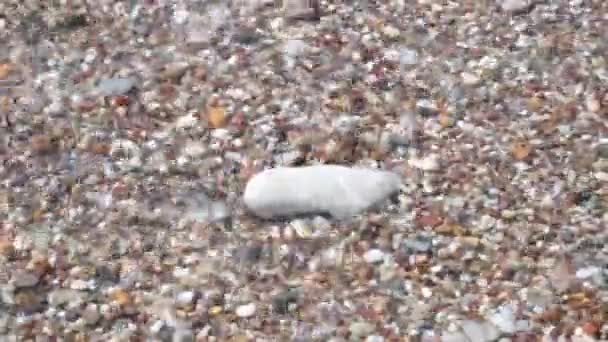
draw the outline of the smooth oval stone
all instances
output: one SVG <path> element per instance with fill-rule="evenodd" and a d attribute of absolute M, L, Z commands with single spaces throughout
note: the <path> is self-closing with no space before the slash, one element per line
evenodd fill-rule
<path fill-rule="evenodd" d="M 400 177 L 395 173 L 373 169 L 353 168 L 336 165 L 318 165 L 302 167 L 282 167 L 266 170 L 252 177 L 246 187 L 243 197 L 246 207 L 256 216 L 268 219 L 301 215 L 318 214 L 328 214 L 335 218 L 340 219 L 348 218 L 364 211 L 382 202 L 399 190 L 401 183 Z"/>

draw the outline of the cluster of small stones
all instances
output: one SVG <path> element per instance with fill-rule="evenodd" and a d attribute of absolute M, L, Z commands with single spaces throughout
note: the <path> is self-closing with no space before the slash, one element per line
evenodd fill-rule
<path fill-rule="evenodd" d="M 599 341 L 608 339 L 608 72 L 608 2 L 601 0 L 508 0 L 416 1 L 240 0 L 226 1 L 2 0 L 0 8 L 0 334 L 7 341 L 65 340 L 70 341 L 504 341 Z M 357 178 L 331 173 L 319 180 L 257 178 L 265 169 L 302 170 L 331 164 L 342 170 L 364 169 L 375 176 Z"/>

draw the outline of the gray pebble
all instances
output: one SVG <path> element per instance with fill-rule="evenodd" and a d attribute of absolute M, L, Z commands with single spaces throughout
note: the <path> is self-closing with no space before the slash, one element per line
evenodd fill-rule
<path fill-rule="evenodd" d="M 488 341 L 493 341 L 497 339 L 500 335 L 500 331 L 492 324 L 486 321 L 467 320 L 461 323 L 461 327 L 464 333 L 469 339 L 471 341 L 477 341 L 481 342 Z"/>
<path fill-rule="evenodd" d="M 88 325 L 94 325 L 98 322 L 101 317 L 98 306 L 98 305 L 93 303 L 88 305 L 87 306 L 82 313 L 82 317 Z"/>
<path fill-rule="evenodd" d="M 132 89 L 133 89 L 137 81 L 134 77 L 123 78 L 119 77 L 113 78 L 105 78 L 100 81 L 96 89 L 97 94 L 101 96 L 108 96 L 123 95 L 127 93 Z"/>
<path fill-rule="evenodd" d="M 37 285 L 39 281 L 39 276 L 33 273 L 23 270 L 19 270 L 14 273 L 11 279 L 12 285 L 16 288 L 23 288 L 32 287 Z"/>
<path fill-rule="evenodd" d="M 273 312 L 277 314 L 285 314 L 288 312 L 288 308 L 289 304 L 297 302 L 298 298 L 298 292 L 294 290 L 288 290 L 277 295 L 272 298 L 272 304 Z"/>
<path fill-rule="evenodd" d="M 349 330 L 351 334 L 351 337 L 355 339 L 361 338 L 367 336 L 371 334 L 375 331 L 375 326 L 369 323 L 365 322 L 354 322 L 349 326 Z"/>
<path fill-rule="evenodd" d="M 432 242 L 430 239 L 426 239 L 422 237 L 418 237 L 414 238 L 406 239 L 402 241 L 401 248 L 406 250 L 406 252 L 424 253 L 429 251 L 432 247 Z"/>
<path fill-rule="evenodd" d="M 82 302 L 85 295 L 84 292 L 76 290 L 68 289 L 58 289 L 49 293 L 47 298 L 49 303 L 52 307 L 56 307 L 64 305 L 70 303 L 72 304 Z"/>

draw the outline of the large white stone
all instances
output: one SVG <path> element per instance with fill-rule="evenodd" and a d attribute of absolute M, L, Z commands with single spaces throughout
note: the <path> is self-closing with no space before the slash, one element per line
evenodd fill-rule
<path fill-rule="evenodd" d="M 245 205 L 255 215 L 267 219 L 272 218 L 311 214 L 328 214 L 337 219 L 344 219 L 362 212 L 380 203 L 399 190 L 401 183 L 400 177 L 395 173 L 373 169 L 353 168 L 336 165 L 317 165 L 302 167 L 283 167 L 266 170 L 256 175 L 248 182 L 243 197 Z"/>

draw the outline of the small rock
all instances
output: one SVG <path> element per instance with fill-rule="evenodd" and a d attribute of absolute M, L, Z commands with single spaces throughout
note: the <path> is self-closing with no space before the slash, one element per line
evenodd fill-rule
<path fill-rule="evenodd" d="M 437 115 L 438 114 L 438 110 L 437 105 L 430 100 L 426 99 L 421 99 L 417 101 L 416 100 L 415 108 L 419 114 L 425 117 Z"/>
<path fill-rule="evenodd" d="M 383 261 L 385 257 L 385 253 L 382 251 L 378 249 L 371 249 L 364 254 L 364 260 L 367 262 L 371 264 L 378 263 Z"/>
<path fill-rule="evenodd" d="M 471 73 L 465 72 L 464 71 L 461 75 L 463 82 L 463 84 L 468 85 L 476 85 L 480 82 L 480 78 L 476 75 Z"/>
<path fill-rule="evenodd" d="M 199 205 L 191 204 L 186 212 L 183 214 L 182 219 L 186 221 L 192 221 L 201 223 L 210 222 L 219 222 L 225 220 L 230 217 L 230 211 L 227 205 L 223 202 L 210 202 L 208 203 L 200 203 Z"/>
<path fill-rule="evenodd" d="M 82 313 L 82 317 L 88 325 L 94 325 L 98 322 L 101 317 L 98 306 L 97 304 L 91 303 L 92 304 L 88 304 Z"/>
<path fill-rule="evenodd" d="M 235 312 L 237 316 L 242 318 L 246 318 L 250 317 L 254 315 L 256 311 L 256 306 L 254 303 L 253 303 L 242 305 L 238 307 L 237 308 Z"/>
<path fill-rule="evenodd" d="M 168 80 L 173 80 L 175 81 L 180 79 L 188 70 L 190 66 L 188 62 L 181 62 L 173 62 L 168 64 L 164 66 L 160 74 L 161 79 Z"/>
<path fill-rule="evenodd" d="M 420 253 L 425 253 L 432 249 L 432 240 L 421 237 L 414 238 L 406 239 L 401 243 L 403 249 L 409 252 Z"/>
<path fill-rule="evenodd" d="M 34 273 L 22 270 L 17 270 L 19 271 L 15 271 L 11 279 L 12 285 L 16 288 L 22 288 L 33 287 L 37 285 L 39 281 L 39 276 Z"/>
<path fill-rule="evenodd" d="M 207 148 L 199 141 L 191 140 L 187 142 L 186 142 L 184 146 L 183 147 L 183 154 L 186 156 L 194 158 L 199 158 L 203 156 L 207 151 Z"/>
<path fill-rule="evenodd" d="M 420 169 L 424 171 L 436 171 L 440 169 L 439 156 L 435 154 L 432 154 L 420 159 L 410 159 L 408 162 L 410 166 Z"/>
<path fill-rule="evenodd" d="M 367 337 L 365 341 L 368 342 L 384 342 L 385 338 L 379 335 L 371 335 Z"/>
<path fill-rule="evenodd" d="M 133 77 L 121 78 L 123 77 L 117 77 L 113 78 L 103 78 L 99 83 L 97 87 L 96 92 L 99 96 L 110 96 L 123 95 L 127 93 L 136 86 L 137 80 Z"/>
<path fill-rule="evenodd" d="M 307 51 L 311 48 L 310 47 L 307 43 L 302 40 L 298 39 L 290 39 L 285 42 L 284 49 L 283 47 L 286 57 L 296 58 L 301 56 Z"/>
<path fill-rule="evenodd" d="M 313 20 L 318 19 L 321 13 L 320 12 L 319 0 L 283 0 L 283 11 L 286 18 L 290 19 L 309 20 Z"/>
<path fill-rule="evenodd" d="M 499 330 L 493 325 L 486 321 L 482 321 L 468 320 L 460 323 L 460 325 L 464 333 L 469 339 L 471 341 L 477 341 L 481 342 L 488 341 L 493 341 L 497 339 L 500 335 Z"/>
<path fill-rule="evenodd" d="M 53 148 L 52 139 L 47 135 L 36 135 L 31 137 L 31 145 L 33 152 L 38 153 L 43 153 L 48 152 Z"/>
<path fill-rule="evenodd" d="M 6 237 L 2 236 L 0 236 L 0 256 L 7 257 L 12 256 L 15 250 L 12 241 Z"/>
<path fill-rule="evenodd" d="M 349 325 L 349 330 L 351 334 L 351 338 L 356 340 L 372 334 L 375 330 L 375 326 L 369 323 L 365 322 L 354 322 Z"/>
<path fill-rule="evenodd" d="M 418 55 L 416 51 L 411 49 L 405 48 L 404 48 L 400 50 L 399 55 L 399 62 L 401 66 L 406 66 L 413 65 L 417 64 L 418 60 Z"/>
<path fill-rule="evenodd" d="M 515 313 L 512 307 L 506 305 L 500 307 L 496 312 L 492 314 L 488 317 L 488 321 L 495 325 L 502 333 L 512 334 L 516 332 L 516 320 Z"/>
<path fill-rule="evenodd" d="M 531 4 L 530 0 L 503 0 L 501 4 L 501 6 L 502 10 L 506 12 L 517 13 L 526 11 L 531 5 Z"/>
<path fill-rule="evenodd" d="M 400 34 L 400 30 L 397 28 L 391 25 L 385 25 L 382 29 L 382 33 L 387 37 L 391 39 L 393 39 L 398 38 Z"/>
<path fill-rule="evenodd" d="M 590 278 L 601 273 L 601 269 L 598 267 L 594 266 L 590 266 L 588 267 L 582 268 L 576 271 L 576 274 L 575 274 L 578 279 L 585 279 Z"/>
<path fill-rule="evenodd" d="M 297 302 L 299 296 L 297 290 L 289 290 L 274 296 L 272 300 L 272 308 L 274 313 L 279 314 L 286 314 L 289 308 L 289 304 Z"/>
<path fill-rule="evenodd" d="M 87 290 L 91 288 L 91 284 L 87 281 L 80 279 L 73 279 L 70 283 L 70 288 L 76 290 Z"/>
<path fill-rule="evenodd" d="M 176 305 L 179 307 L 185 307 L 193 304 L 195 297 L 195 293 L 192 291 L 184 291 L 177 294 L 176 299 Z"/>
<path fill-rule="evenodd" d="M 120 305 L 128 305 L 132 303 L 132 298 L 129 292 L 123 289 L 117 288 L 110 291 L 109 296 L 112 301 L 114 301 Z"/>
<path fill-rule="evenodd" d="M 4 63 L 0 64 L 0 79 L 2 79 L 6 78 L 13 69 L 13 65 L 9 63 Z"/>
<path fill-rule="evenodd" d="M 209 126 L 213 128 L 220 128 L 225 126 L 227 122 L 227 117 L 225 108 L 222 106 L 209 106 L 207 109 L 206 116 Z"/>
<path fill-rule="evenodd" d="M 333 217 L 339 219 L 353 216 L 379 203 L 398 191 L 401 183 L 399 176 L 391 172 L 334 165 L 319 165 L 295 168 L 283 167 L 264 171 L 256 175 L 248 182 L 243 197 L 245 204 L 250 211 L 262 218 L 275 218 L 295 215 L 316 214 L 329 214 Z"/>
<path fill-rule="evenodd" d="M 81 291 L 69 289 L 57 289 L 49 293 L 47 297 L 48 302 L 51 307 L 57 307 L 62 306 L 69 303 L 78 303 L 82 302 L 85 296 L 85 293 Z"/>
<path fill-rule="evenodd" d="M 586 100 L 586 104 L 587 110 L 588 110 L 593 113 L 599 113 L 601 109 L 601 102 L 594 96 L 588 96 Z"/>
<path fill-rule="evenodd" d="M 209 208 L 209 215 L 208 220 L 211 222 L 216 222 L 223 221 L 227 219 L 231 216 L 231 212 L 229 208 L 225 202 L 221 201 L 211 202 Z"/>

